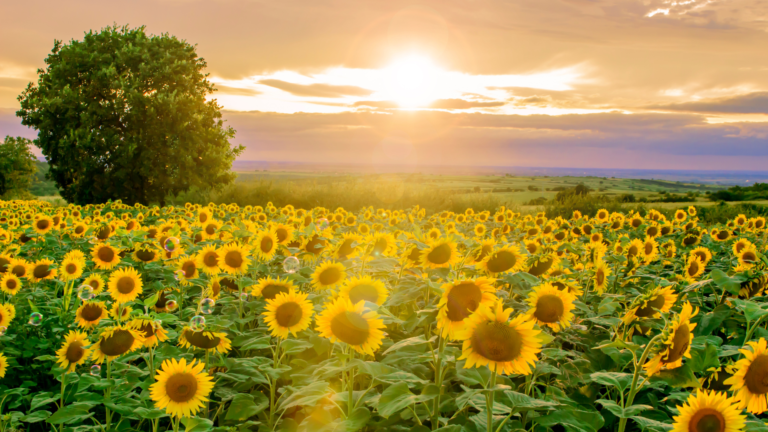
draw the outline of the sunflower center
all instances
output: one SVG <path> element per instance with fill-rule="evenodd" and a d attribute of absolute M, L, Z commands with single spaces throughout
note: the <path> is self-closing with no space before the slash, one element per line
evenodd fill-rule
<path fill-rule="evenodd" d="M 717 235 L 717 238 L 720 240 L 725 240 L 729 238 L 729 232 L 727 231 L 719 231 Z"/>
<path fill-rule="evenodd" d="M 753 263 L 755 262 L 757 258 L 755 253 L 751 251 L 747 251 L 743 253 L 742 258 L 743 261 L 749 263 Z"/>
<path fill-rule="evenodd" d="M 452 252 L 450 245 L 446 244 L 441 244 L 437 246 L 432 250 L 428 253 L 427 258 L 430 263 L 437 264 L 444 264 L 448 262 L 451 258 Z"/>
<path fill-rule="evenodd" d="M 521 354 L 523 343 L 522 337 L 517 331 L 502 323 L 494 322 L 485 322 L 477 326 L 474 331 L 471 338 L 471 345 L 473 350 L 478 354 L 489 360 L 499 362 L 506 362 L 514 360 Z"/>
<path fill-rule="evenodd" d="M 321 239 L 316 235 L 306 244 L 306 251 L 311 253 L 315 255 L 319 255 L 325 247 L 325 241 Z"/>
<path fill-rule="evenodd" d="M 42 219 L 37 222 L 37 227 L 42 230 L 43 230 L 47 229 L 50 225 L 48 220 L 44 219 Z"/>
<path fill-rule="evenodd" d="M 224 259 L 225 264 L 233 268 L 238 269 L 243 265 L 244 261 L 242 255 L 239 251 L 233 251 L 226 252 Z"/>
<path fill-rule="evenodd" d="M 66 359 L 71 363 L 76 363 L 81 360 L 84 355 L 86 350 L 83 348 L 84 344 L 80 341 L 77 340 L 70 343 L 65 354 Z"/>
<path fill-rule="evenodd" d="M 289 291 L 287 287 L 278 285 L 270 284 L 263 288 L 262 292 L 262 296 L 266 299 L 273 299 L 280 293 L 288 293 Z"/>
<path fill-rule="evenodd" d="M 421 251 L 417 247 L 413 247 L 410 252 L 408 259 L 412 261 L 417 262 L 419 261 L 421 255 Z"/>
<path fill-rule="evenodd" d="M 205 231 L 207 235 L 211 235 L 215 234 L 216 230 L 216 226 L 213 224 L 209 224 L 205 227 Z"/>
<path fill-rule="evenodd" d="M 203 259 L 204 263 L 207 267 L 216 267 L 218 264 L 218 255 L 214 252 L 210 252 L 205 255 L 204 260 Z"/>
<path fill-rule="evenodd" d="M 564 305 L 561 298 L 555 295 L 548 294 L 540 297 L 536 305 L 536 309 L 534 316 L 540 321 L 547 323 L 554 323 L 559 321 L 563 315 L 564 311 Z"/>
<path fill-rule="evenodd" d="M 748 389 L 751 393 L 760 395 L 768 393 L 768 354 L 761 354 L 754 359 L 750 365 L 744 378 Z"/>
<path fill-rule="evenodd" d="M 101 306 L 97 304 L 88 303 L 83 306 L 82 312 L 81 310 L 81 315 L 83 319 L 90 322 L 94 321 L 98 319 L 102 316 L 102 310 Z"/>
<path fill-rule="evenodd" d="M 96 235 L 99 240 L 105 240 L 110 237 L 111 232 L 111 228 L 108 226 L 104 226 L 98 230 Z"/>
<path fill-rule="evenodd" d="M 654 237 L 658 234 L 658 228 L 654 226 L 648 228 L 647 233 L 649 236 Z"/>
<path fill-rule="evenodd" d="M 539 276 L 543 274 L 549 270 L 553 266 L 554 261 L 551 257 L 547 257 L 541 259 L 528 270 L 528 273 L 535 276 Z"/>
<path fill-rule="evenodd" d="M 373 303 L 377 303 L 379 295 L 378 291 L 374 285 L 368 284 L 361 284 L 357 285 L 350 289 L 349 294 L 350 301 L 354 304 L 356 304 L 361 301 L 365 301 Z"/>
<path fill-rule="evenodd" d="M 688 428 L 688 432 L 723 432 L 725 429 L 725 420 L 722 414 L 714 408 L 702 408 L 697 411 L 690 420 Z"/>
<path fill-rule="evenodd" d="M 331 322 L 331 328 L 333 335 L 342 341 L 351 345 L 362 345 L 367 341 L 370 333 L 369 329 L 369 325 L 366 319 L 356 312 L 345 311 L 336 315 Z"/>
<path fill-rule="evenodd" d="M 689 276 L 693 276 L 697 274 L 699 270 L 699 265 L 697 260 L 693 260 L 689 266 L 687 272 Z"/>
<path fill-rule="evenodd" d="M 329 267 L 320 273 L 318 277 L 320 284 L 325 286 L 332 285 L 338 283 L 341 279 L 342 274 L 338 267 Z"/>
<path fill-rule="evenodd" d="M 145 338 L 150 338 L 154 336 L 155 334 L 155 330 L 154 326 L 150 323 L 148 322 L 144 322 L 138 329 L 142 334 Z"/>
<path fill-rule="evenodd" d="M 51 273 L 50 269 L 48 264 L 40 264 L 34 267 L 33 273 L 34 277 L 40 279 L 44 278 L 50 275 Z"/>
<path fill-rule="evenodd" d="M 194 275 L 196 270 L 196 266 L 194 262 L 190 261 L 186 261 L 182 266 L 182 270 L 184 273 L 185 278 L 192 278 Z"/>
<path fill-rule="evenodd" d="M 502 250 L 493 255 L 488 261 L 487 266 L 488 270 L 492 273 L 501 273 L 506 271 L 512 268 L 516 265 L 518 259 L 516 255 L 511 252 L 506 250 Z"/>
<path fill-rule="evenodd" d="M 103 247 L 98 250 L 97 255 L 100 260 L 104 262 L 110 263 L 114 259 L 115 255 L 114 251 L 109 247 Z"/>
<path fill-rule="evenodd" d="M 379 255 L 385 252 L 387 248 L 388 244 L 387 240 L 382 238 L 377 240 L 374 246 L 372 253 L 375 255 Z"/>
<path fill-rule="evenodd" d="M 690 342 L 690 330 L 688 324 L 681 324 L 675 332 L 672 343 L 667 354 L 662 360 L 666 363 L 672 363 L 681 359 L 687 350 Z"/>
<path fill-rule="evenodd" d="M 303 316 L 303 311 L 299 304 L 295 302 L 290 302 L 280 305 L 275 312 L 275 317 L 278 324 L 283 327 L 290 327 L 294 326 L 300 322 Z"/>
<path fill-rule="evenodd" d="M 482 293 L 478 286 L 470 282 L 465 282 L 451 288 L 447 297 L 447 317 L 452 321 L 462 321 L 478 308 L 482 300 Z"/>
<path fill-rule="evenodd" d="M 277 236 L 278 242 L 282 242 L 286 240 L 288 236 L 288 231 L 284 228 L 278 228 L 275 232 Z M 270 246 L 269 246 L 271 249 L 271 243 Z M 270 241 L 271 242 L 271 238 Z"/>
<path fill-rule="evenodd" d="M 269 237 L 265 237 L 261 240 L 260 245 L 260 249 L 263 253 L 267 253 L 271 251 L 273 247 L 273 240 Z"/>
<path fill-rule="evenodd" d="M 111 335 L 101 340 L 100 348 L 103 353 L 109 356 L 118 356 L 123 354 L 130 349 L 134 342 L 134 337 L 129 330 L 118 329 Z"/>
<path fill-rule="evenodd" d="M 135 287 L 135 282 L 132 277 L 127 276 L 123 276 L 118 280 L 117 285 L 117 290 L 122 294 L 128 294 L 132 293 Z"/>
<path fill-rule="evenodd" d="M 646 302 L 646 305 L 638 309 L 635 314 L 636 316 L 644 318 L 652 316 L 657 313 L 656 309 L 660 309 L 665 305 L 665 301 L 664 296 L 658 295 L 652 299 Z"/>
<path fill-rule="evenodd" d="M 220 342 L 220 338 L 212 335 L 206 335 L 204 331 L 196 332 L 189 330 L 185 330 L 184 335 L 185 339 L 193 346 L 203 349 L 210 349 L 214 348 L 218 346 Z"/>
<path fill-rule="evenodd" d="M 74 230 L 75 233 L 77 234 L 81 234 L 85 231 L 85 227 L 83 226 L 77 226 Z"/>
<path fill-rule="evenodd" d="M 136 252 L 136 257 L 140 260 L 144 262 L 148 262 L 152 261 L 155 257 L 155 252 L 148 250 L 140 250 Z"/>
<path fill-rule="evenodd" d="M 355 249 L 355 248 L 352 247 L 353 242 L 354 244 L 354 239 L 346 239 L 339 247 L 338 252 L 338 256 L 341 257 L 345 257 L 353 253 Z"/>
<path fill-rule="evenodd" d="M 72 274 L 76 273 L 77 269 L 77 265 L 73 263 L 69 263 L 65 268 L 65 270 L 68 274 Z"/>
<path fill-rule="evenodd" d="M 601 287 L 604 285 L 605 279 L 605 272 L 601 269 L 599 269 L 596 274 L 596 282 L 597 286 Z"/>
<path fill-rule="evenodd" d="M 196 396 L 198 384 L 195 376 L 189 373 L 176 373 L 168 378 L 166 385 L 166 393 L 171 401 L 178 403 L 188 402 Z"/>
<path fill-rule="evenodd" d="M 653 251 L 653 244 L 649 242 L 650 243 L 645 243 L 644 247 L 644 251 L 645 255 L 650 255 Z"/>
<path fill-rule="evenodd" d="M 15 290 L 17 286 L 18 285 L 16 280 L 14 279 L 8 279 L 6 283 L 6 288 L 10 290 Z"/>

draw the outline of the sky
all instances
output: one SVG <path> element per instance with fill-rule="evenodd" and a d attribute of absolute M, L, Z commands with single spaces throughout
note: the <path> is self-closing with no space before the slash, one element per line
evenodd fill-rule
<path fill-rule="evenodd" d="M 761 0 L 433 0 L 421 1 L 379 0 L 134 0 L 130 2 L 25 0 L 0 2 L 0 135 L 36 136 L 36 132 L 19 125 L 17 96 L 36 75 L 57 39 L 67 41 L 112 24 L 145 25 L 148 33 L 169 33 L 194 44 L 208 65 L 209 78 L 218 90 L 209 97 L 221 104 L 226 122 L 238 131 L 233 143 L 247 147 L 239 160 L 358 164 L 509 166 L 706 170 L 768 170 L 768 2 Z"/>

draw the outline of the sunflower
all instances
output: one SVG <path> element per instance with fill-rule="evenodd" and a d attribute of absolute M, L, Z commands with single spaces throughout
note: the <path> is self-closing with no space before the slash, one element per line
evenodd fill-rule
<path fill-rule="evenodd" d="M 641 255 L 645 263 L 648 264 L 655 260 L 658 254 L 658 244 L 656 240 L 652 237 L 645 237 L 647 238 L 643 241 Z"/>
<path fill-rule="evenodd" d="M 661 335 L 662 341 L 662 345 L 656 348 L 656 355 L 642 366 L 650 376 L 655 374 L 664 369 L 674 369 L 681 366 L 684 357 L 691 358 L 690 351 L 690 346 L 694 336 L 693 331 L 697 325 L 690 322 L 690 319 L 698 314 L 698 308 L 694 311 L 689 301 L 683 305 L 681 312 L 669 324 Z"/>
<path fill-rule="evenodd" d="M 150 386 L 150 394 L 156 408 L 166 410 L 166 414 L 179 418 L 184 417 L 193 417 L 203 407 L 214 386 L 213 379 L 208 373 L 203 371 L 206 366 L 204 362 L 198 362 L 194 360 L 188 364 L 186 359 L 177 360 L 171 359 L 164 361 L 156 376 L 157 381 Z"/>
<path fill-rule="evenodd" d="M 340 263 L 336 263 L 329 261 L 316 268 L 315 272 L 312 275 L 312 281 L 315 289 L 327 289 L 332 288 L 344 282 L 346 275 L 346 269 L 344 265 Z"/>
<path fill-rule="evenodd" d="M 536 259 L 534 263 L 528 268 L 527 272 L 534 276 L 540 276 L 546 273 L 553 267 L 557 265 L 560 259 L 555 253 L 548 253 L 542 255 Z"/>
<path fill-rule="evenodd" d="M 54 225 L 52 218 L 46 215 L 42 215 L 33 222 L 32 226 L 35 232 L 40 235 L 44 235 L 53 229 Z"/>
<path fill-rule="evenodd" d="M 38 282 L 43 280 L 52 279 L 56 277 L 57 273 L 56 269 L 51 268 L 54 263 L 51 259 L 42 259 L 37 261 L 32 265 L 32 269 L 29 276 L 33 281 Z"/>
<path fill-rule="evenodd" d="M 516 272 L 521 270 L 525 263 L 523 256 L 517 246 L 508 245 L 500 248 L 487 255 L 484 260 L 479 263 L 478 267 L 491 275 L 495 275 L 510 272 Z"/>
<path fill-rule="evenodd" d="M 746 416 L 742 415 L 736 398 L 730 397 L 724 392 L 697 390 L 697 394 L 691 394 L 683 405 L 677 407 L 679 415 L 673 417 L 674 423 L 672 432 L 739 432 L 744 428 Z"/>
<path fill-rule="evenodd" d="M 456 335 L 463 341 L 461 360 L 466 359 L 465 368 L 488 366 L 491 371 L 504 374 L 516 374 L 529 375 L 537 359 L 537 355 L 541 350 L 541 340 L 537 337 L 540 331 L 534 328 L 535 322 L 521 315 L 509 322 L 512 309 L 503 309 L 503 303 L 499 301 L 491 305 L 481 307 L 471 316 L 467 320 L 465 328 Z"/>
<path fill-rule="evenodd" d="M 294 238 L 295 229 L 291 225 L 285 224 L 276 224 L 272 231 L 277 237 L 277 243 L 282 245 L 286 245 L 291 242 Z"/>
<path fill-rule="evenodd" d="M 87 348 L 90 344 L 86 333 L 75 331 L 70 331 L 65 338 L 63 345 L 56 353 L 58 357 L 57 363 L 68 372 L 74 372 L 77 365 L 83 364 L 91 356 L 91 350 Z"/>
<path fill-rule="evenodd" d="M 20 291 L 22 287 L 22 283 L 18 276 L 10 272 L 9 272 L 0 278 L 0 290 L 5 293 L 11 295 L 15 295 Z"/>
<path fill-rule="evenodd" d="M 267 300 L 267 303 L 264 314 L 264 320 L 271 332 L 272 336 L 287 340 L 289 333 L 296 337 L 298 333 L 308 328 L 311 321 L 311 317 L 313 313 L 313 306 L 311 302 L 307 300 L 307 294 L 293 291 L 286 293 L 281 293 L 271 300 Z"/>
<path fill-rule="evenodd" d="M 102 276 L 94 273 L 92 273 L 87 277 L 83 283 L 85 285 L 91 286 L 95 295 L 101 294 L 105 288 L 105 284 L 104 280 Z"/>
<path fill-rule="evenodd" d="M 685 266 L 683 279 L 692 282 L 699 276 L 703 273 L 705 268 L 703 264 L 699 259 L 698 256 L 690 256 Z"/>
<path fill-rule="evenodd" d="M 8 366 L 8 360 L 3 353 L 0 353 L 0 378 L 4 378 L 5 377 Z"/>
<path fill-rule="evenodd" d="M 752 244 L 749 240 L 743 238 L 733 243 L 732 248 L 734 255 L 738 255 L 744 248 Z"/>
<path fill-rule="evenodd" d="M 134 318 L 128 325 L 129 328 L 139 331 L 143 338 L 142 342 L 144 347 L 151 348 L 155 347 L 161 342 L 168 340 L 167 332 L 163 329 L 161 325 L 157 325 L 154 321 L 144 318 Z"/>
<path fill-rule="evenodd" d="M 389 256 L 395 253 L 397 249 L 396 240 L 393 235 L 389 233 L 377 232 L 365 239 L 369 246 L 368 254 L 375 257 L 384 256 Z"/>
<path fill-rule="evenodd" d="M 32 270 L 32 266 L 25 260 L 20 258 L 11 259 L 7 267 L 9 273 L 13 273 L 15 275 L 19 278 L 24 278 L 29 276 Z"/>
<path fill-rule="evenodd" d="M 749 349 L 746 348 L 739 350 L 745 357 L 734 364 L 735 374 L 730 378 L 723 382 L 728 385 L 739 403 L 739 409 L 746 408 L 749 413 L 760 414 L 768 410 L 768 393 L 768 368 L 768 345 L 763 337 L 756 341 L 751 341 L 747 343 Z"/>
<path fill-rule="evenodd" d="M 140 275 L 133 267 L 116 270 L 110 276 L 108 284 L 108 290 L 112 298 L 119 303 L 125 303 L 135 300 L 143 291 L 143 284 Z"/>
<path fill-rule="evenodd" d="M 194 347 L 206 350 L 206 351 L 211 350 L 221 354 L 225 354 L 229 352 L 231 348 L 231 341 L 227 338 L 225 333 L 221 332 L 201 331 L 194 331 L 187 326 L 185 326 L 179 336 L 178 345 L 184 348 Z"/>
<path fill-rule="evenodd" d="M 384 282 L 374 279 L 368 275 L 360 278 L 355 277 L 348 279 L 344 285 L 340 289 L 339 294 L 341 297 L 349 299 L 352 304 L 356 304 L 361 301 L 365 301 L 381 305 L 385 302 L 388 296 L 388 292 Z"/>
<path fill-rule="evenodd" d="M 160 260 L 163 252 L 155 245 L 151 243 L 145 243 L 137 246 L 132 255 L 133 259 L 137 262 L 146 263 L 154 262 Z"/>
<path fill-rule="evenodd" d="M 258 283 L 252 289 L 251 295 L 256 296 L 261 296 L 268 300 L 274 299 L 278 293 L 287 293 L 292 290 L 298 290 L 298 287 L 291 281 L 287 279 L 284 280 L 280 278 L 274 279 L 270 277 L 259 279 Z"/>
<path fill-rule="evenodd" d="M 460 258 L 457 251 L 457 244 L 449 239 L 437 239 L 429 242 L 427 247 L 421 251 L 421 264 L 426 268 L 430 268 L 434 269 L 448 267 L 459 262 Z"/>
<path fill-rule="evenodd" d="M 197 260 L 193 257 L 183 256 L 179 261 L 177 273 L 179 277 L 179 282 L 183 285 L 187 285 L 191 282 L 188 281 L 199 277 L 199 273 L 197 265 Z"/>
<path fill-rule="evenodd" d="M 749 244 L 744 247 L 737 255 L 738 260 L 741 265 L 747 268 L 753 266 L 757 262 L 758 258 L 758 252 L 756 246 Z"/>
<path fill-rule="evenodd" d="M 114 268 L 121 260 L 118 250 L 111 246 L 106 244 L 98 244 L 92 248 L 91 255 L 94 262 L 97 268 L 107 270 Z"/>
<path fill-rule="evenodd" d="M 560 290 L 548 282 L 533 288 L 529 294 L 527 300 L 530 306 L 528 313 L 528 318 L 543 326 L 549 326 L 555 333 L 570 326 L 573 316 L 574 302 L 576 298 L 566 290 Z"/>
<path fill-rule="evenodd" d="M 749 280 L 741 282 L 740 286 L 739 297 L 748 299 L 754 297 L 763 295 L 764 292 L 768 283 L 768 275 L 762 275 L 762 276 Z"/>
<path fill-rule="evenodd" d="M 219 249 L 218 252 L 220 259 L 220 266 L 221 270 L 229 274 L 239 275 L 245 273 L 251 261 L 248 257 L 248 250 L 234 242 Z"/>
<path fill-rule="evenodd" d="M 602 295 L 604 293 L 608 283 L 608 278 L 612 272 L 609 267 L 604 261 L 600 260 L 595 264 L 594 271 L 594 275 L 593 279 L 594 287 L 597 293 Z"/>
<path fill-rule="evenodd" d="M 111 316 L 115 321 L 120 322 L 126 320 L 130 315 L 133 310 L 130 306 L 118 302 L 114 302 L 109 312 L 109 316 Z"/>
<path fill-rule="evenodd" d="M 204 246 L 197 256 L 197 267 L 201 269 L 205 273 L 209 275 L 217 275 L 220 271 L 220 256 L 215 246 Z"/>
<path fill-rule="evenodd" d="M 5 328 L 9 327 L 11 322 L 15 316 L 15 308 L 10 304 L 6 305 L 0 304 L 0 327 L 5 327 Z"/>
<path fill-rule="evenodd" d="M 216 238 L 219 229 L 222 225 L 222 223 L 214 219 L 211 219 L 205 223 L 200 225 L 202 229 L 201 234 L 203 240 L 210 240 Z"/>
<path fill-rule="evenodd" d="M 106 308 L 106 304 L 104 302 L 88 301 L 82 304 L 77 310 L 75 320 L 78 326 L 86 329 L 90 329 L 98 325 L 101 319 L 106 319 L 108 316 L 108 312 Z"/>
<path fill-rule="evenodd" d="M 690 252 L 690 255 L 696 255 L 705 267 L 711 260 L 713 256 L 712 252 L 706 247 L 701 246 L 694 249 Z M 675 243 L 672 243 L 673 248 Z"/>
<path fill-rule="evenodd" d="M 280 244 L 279 238 L 275 231 L 269 230 L 259 232 L 254 241 L 255 251 L 260 260 L 265 262 L 271 260 L 274 256 Z"/>
<path fill-rule="evenodd" d="M 674 220 L 679 223 L 680 223 L 684 222 L 687 218 L 688 214 L 683 210 L 677 210 L 674 216 Z"/>
<path fill-rule="evenodd" d="M 334 258 L 341 261 L 353 258 L 361 252 L 359 246 L 363 241 L 363 237 L 354 233 L 343 233 L 341 240 L 335 247 L 333 254 Z"/>
<path fill-rule="evenodd" d="M 464 327 L 466 319 L 482 305 L 490 305 L 497 300 L 493 284 L 496 280 L 482 277 L 473 280 L 468 279 L 447 283 L 442 286 L 443 294 L 438 305 L 437 328 L 442 330 L 442 336 L 456 340 L 458 331 Z"/>
<path fill-rule="evenodd" d="M 343 342 L 349 345 L 359 353 L 372 355 L 381 345 L 385 333 L 381 330 L 386 327 L 375 311 L 370 311 L 366 309 L 362 301 L 354 305 L 346 298 L 338 298 L 327 306 L 326 309 L 320 314 L 316 321 L 317 329 L 321 337 L 329 338 L 332 343 Z"/>
<path fill-rule="evenodd" d="M 96 363 L 103 363 L 105 360 L 110 361 L 126 353 L 134 351 L 142 347 L 143 338 L 139 332 L 126 326 L 112 326 L 107 328 L 102 332 L 98 342 L 92 346 L 92 360 Z"/>
<path fill-rule="evenodd" d="M 60 276 L 63 281 L 68 281 L 78 279 L 82 274 L 86 263 L 82 260 L 70 257 L 71 258 L 66 258 L 61 262 L 60 269 L 61 271 Z"/>
<path fill-rule="evenodd" d="M 648 319 L 654 319 L 659 317 L 661 312 L 665 313 L 668 312 L 677 300 L 678 296 L 669 285 L 668 287 L 657 287 L 649 291 L 633 301 L 622 319 L 624 323 L 628 325 L 637 318 Z"/>

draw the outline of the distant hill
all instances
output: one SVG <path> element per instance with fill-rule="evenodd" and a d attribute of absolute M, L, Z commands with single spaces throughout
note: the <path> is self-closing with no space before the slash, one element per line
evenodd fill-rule
<path fill-rule="evenodd" d="M 36 164 L 38 169 L 35 181 L 29 189 L 30 193 L 36 196 L 52 196 L 59 195 L 59 192 L 56 186 L 55 182 L 47 179 L 46 176 L 49 170 L 49 164 L 46 162 L 37 161 Z"/>

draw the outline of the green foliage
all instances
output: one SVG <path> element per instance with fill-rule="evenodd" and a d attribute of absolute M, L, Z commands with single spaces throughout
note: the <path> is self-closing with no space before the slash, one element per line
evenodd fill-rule
<path fill-rule="evenodd" d="M 215 100 L 205 100 L 215 90 L 204 72 L 207 62 L 198 57 L 194 46 L 169 34 L 146 35 L 144 27 L 134 28 L 112 26 L 99 31 L 86 33 L 82 41 L 73 40 L 66 44 L 56 40 L 52 52 L 45 60 L 47 68 L 38 70 L 38 84 L 30 83 L 19 97 L 21 108 L 17 113 L 23 124 L 39 130 L 35 142 L 50 163 L 50 178 L 55 181 L 67 201 L 82 204 L 120 199 L 129 203 L 163 202 L 167 194 L 176 194 L 192 187 L 216 189 L 233 181 L 235 176 L 228 169 L 243 148 L 229 145 L 235 130 L 224 126 L 219 106 Z"/>
<path fill-rule="evenodd" d="M 0 197 L 7 198 L 22 198 L 34 180 L 37 169 L 35 164 L 36 160 L 30 149 L 31 141 L 27 138 L 6 136 L 4 140 L 0 145 Z"/>
<path fill-rule="evenodd" d="M 51 181 L 47 176 L 50 167 L 47 162 L 36 161 L 37 171 L 35 175 L 35 182 L 29 187 L 29 191 L 32 195 L 39 196 L 54 196 L 59 194 L 59 190 L 56 186 L 55 182 Z"/>
<path fill-rule="evenodd" d="M 708 197 L 711 201 L 736 201 L 759 200 L 764 200 L 768 199 L 768 183 L 755 183 L 754 185 L 746 187 L 739 186 L 737 185 L 723 191 L 718 191 L 710 194 Z"/>

